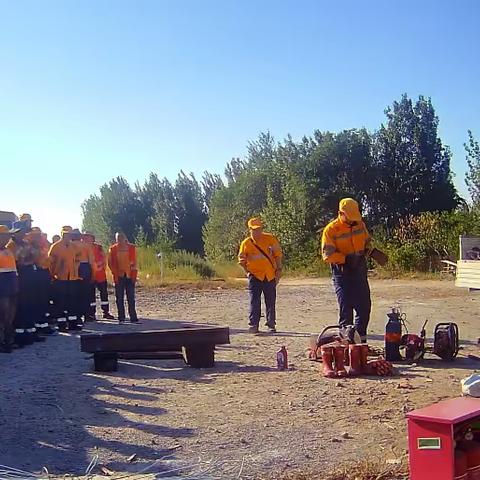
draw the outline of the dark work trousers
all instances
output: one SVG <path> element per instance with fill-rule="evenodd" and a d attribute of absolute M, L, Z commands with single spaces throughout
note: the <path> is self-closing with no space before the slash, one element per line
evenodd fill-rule
<path fill-rule="evenodd" d="M 95 304 L 95 286 L 92 280 L 92 272 L 91 265 L 87 262 L 82 262 L 79 266 L 79 276 L 81 277 L 81 281 L 79 289 L 79 297 L 80 315 L 84 315 L 86 317 L 91 315 L 92 303 Z"/>
<path fill-rule="evenodd" d="M 17 307 L 14 325 L 15 325 L 15 343 L 22 345 L 32 342 L 36 335 L 35 322 L 35 294 L 36 268 L 32 265 L 24 266 L 17 266 L 18 274 L 19 291 L 17 299 Z"/>
<path fill-rule="evenodd" d="M 51 285 L 51 280 L 49 270 L 37 267 L 35 274 L 35 289 L 34 293 L 35 303 L 34 307 L 35 311 L 35 327 L 39 333 L 49 330 L 49 305 Z"/>
<path fill-rule="evenodd" d="M 339 306 L 339 326 L 344 327 L 351 325 L 355 325 L 357 331 L 362 338 L 362 341 L 366 339 L 368 324 L 370 319 L 371 303 L 370 290 L 367 275 L 367 263 L 363 263 L 354 269 L 346 267 L 342 268 L 336 265 L 332 265 L 333 282 Z M 352 315 L 355 310 L 355 319 Z"/>
<path fill-rule="evenodd" d="M 65 330 L 68 326 L 72 326 L 77 324 L 81 309 L 80 300 L 81 280 L 55 280 L 53 284 L 54 294 L 54 303 L 56 312 L 58 327 Z"/>
<path fill-rule="evenodd" d="M 107 281 L 103 281 L 105 282 L 96 282 L 95 284 L 96 288 L 99 292 L 100 296 L 100 301 L 101 308 L 104 314 L 108 314 L 109 312 L 109 305 L 108 296 Z M 94 314 L 95 314 L 95 310 L 96 304 L 93 309 Z M 95 292 L 94 295 L 95 297 Z"/>
<path fill-rule="evenodd" d="M 271 327 L 275 327 L 276 323 L 276 313 L 275 309 L 276 297 L 276 283 L 275 279 L 270 281 L 266 280 L 260 280 L 251 274 L 248 276 L 248 287 L 250 298 L 249 325 L 254 326 L 258 326 L 260 321 L 261 313 L 261 296 L 263 292 L 266 309 L 266 324 Z"/>
<path fill-rule="evenodd" d="M 0 297 L 0 345 L 6 346 L 10 346 L 14 343 L 15 333 L 14 322 L 16 309 L 17 299 L 17 295 L 6 296 Z"/>
<path fill-rule="evenodd" d="M 116 302 L 118 314 L 118 321 L 125 321 L 125 315 L 124 296 L 126 292 L 126 294 L 130 321 L 134 322 L 138 321 L 135 305 L 135 283 L 128 277 L 124 276 L 119 278 L 117 283 L 115 284 L 115 288 Z"/>

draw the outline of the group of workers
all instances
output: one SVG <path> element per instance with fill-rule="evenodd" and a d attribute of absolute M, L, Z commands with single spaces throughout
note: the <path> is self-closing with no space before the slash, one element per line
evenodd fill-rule
<path fill-rule="evenodd" d="M 116 234 L 116 243 L 111 246 L 107 256 L 93 234 L 66 226 L 62 228 L 61 236 L 54 236 L 52 245 L 38 227 L 32 227 L 31 215 L 23 214 L 12 230 L 0 224 L 0 352 L 10 352 L 13 347 L 45 340 L 44 335 L 52 334 L 57 330 L 68 331 L 81 329 L 84 322 L 96 320 L 96 289 L 100 295 L 100 305 L 105 319 L 114 319 L 109 310 L 106 269 L 108 263 L 114 282 L 119 323 L 126 321 L 124 299 L 126 294 L 130 322 L 138 322 L 135 306 L 135 287 L 137 276 L 136 249 L 121 232 Z M 342 329 L 354 327 L 362 342 L 366 342 L 371 306 L 370 291 L 367 276 L 367 258 L 371 249 L 371 238 L 363 221 L 358 203 L 349 197 L 340 201 L 337 217 L 323 229 L 321 244 L 322 259 L 331 265 L 333 282 L 339 306 L 339 324 Z M 266 325 L 270 333 L 276 332 L 276 289 L 282 273 L 282 249 L 275 235 L 264 232 L 262 220 L 256 216 L 248 221 L 249 236 L 241 243 L 237 259 L 248 278 L 248 287 L 250 299 L 249 333 L 258 333 L 261 315 L 261 298 L 263 293 L 266 307 Z"/>
<path fill-rule="evenodd" d="M 58 331 L 74 331 L 82 329 L 84 322 L 96 321 L 96 290 L 100 296 L 100 305 L 104 319 L 115 320 L 109 309 L 106 267 L 110 268 L 114 282 L 118 317 L 120 324 L 126 321 L 124 300 L 126 292 L 130 322 L 138 322 L 135 304 L 135 286 L 137 277 L 136 250 L 123 233 L 116 233 L 116 243 L 111 246 L 107 255 L 92 233 L 80 231 L 69 226 L 62 227 L 61 235 L 55 235 L 50 243 L 39 227 L 33 227 L 30 214 L 22 214 L 12 229 L 0 224 L 0 353 L 10 353 L 13 348 L 19 348 L 32 343 L 45 341 L 45 336 L 54 334 Z"/>
<path fill-rule="evenodd" d="M 322 259 L 331 266 L 332 277 L 339 308 L 339 326 L 347 335 L 356 334 L 364 344 L 367 340 L 367 330 L 370 318 L 371 304 L 370 290 L 367 275 L 368 271 L 367 258 L 371 251 L 371 238 L 362 217 L 359 205 L 353 198 L 345 198 L 340 201 L 337 218 L 326 225 L 322 232 L 321 247 Z M 262 220 L 256 217 L 248 221 L 249 236 L 241 243 L 238 255 L 238 261 L 248 278 L 248 287 L 250 299 L 249 332 L 254 334 L 258 333 L 261 314 L 261 296 L 263 292 L 266 309 L 266 325 L 270 333 L 276 332 L 276 287 L 282 274 L 282 252 L 279 242 L 272 234 L 264 232 Z"/>

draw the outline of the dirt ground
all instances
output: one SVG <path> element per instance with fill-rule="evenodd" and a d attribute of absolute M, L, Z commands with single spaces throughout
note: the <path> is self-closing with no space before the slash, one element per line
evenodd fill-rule
<path fill-rule="evenodd" d="M 480 295 L 455 288 L 452 281 L 372 281 L 373 314 L 369 332 L 372 344 L 381 345 L 386 314 L 390 306 L 398 303 L 407 315 L 412 331 L 417 332 L 426 317 L 430 320 L 429 335 L 438 321 L 456 321 L 460 328 L 463 348 L 456 362 L 447 364 L 431 356 L 417 366 L 399 366 L 399 376 L 392 378 L 357 378 L 333 380 L 323 378 L 318 371 L 318 364 L 307 360 L 305 353 L 310 333 L 318 333 L 324 325 L 335 324 L 337 306 L 329 279 L 283 281 L 278 290 L 278 334 L 253 336 L 246 333 L 247 293 L 244 289 L 182 290 L 138 289 L 138 310 L 143 324 L 134 327 L 99 322 L 87 330 L 114 330 L 167 328 L 193 322 L 228 325 L 231 333 L 231 345 L 218 348 L 216 368 L 199 370 L 188 368 L 180 361 L 123 361 L 117 373 L 109 374 L 94 373 L 90 356 L 79 352 L 79 336 L 63 334 L 0 358 L 1 397 L 0 410 L 0 464 L 37 472 L 45 467 L 52 473 L 83 474 L 92 459 L 115 472 L 139 471 L 147 468 L 164 476 L 177 470 L 194 478 L 276 478 L 284 471 L 315 467 L 318 472 L 325 471 L 336 463 L 371 455 L 390 460 L 406 453 L 406 431 L 405 412 L 460 393 L 459 380 L 480 366 L 466 357 L 468 352 L 477 352 Z M 289 371 L 276 371 L 274 355 L 282 344 L 288 348 L 291 366 Z M 127 461 L 135 453 L 135 462 Z"/>

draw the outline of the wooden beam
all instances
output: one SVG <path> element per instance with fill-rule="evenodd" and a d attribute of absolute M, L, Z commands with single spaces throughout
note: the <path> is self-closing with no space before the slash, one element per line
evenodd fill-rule
<path fill-rule="evenodd" d="M 192 328 L 130 332 L 105 333 L 105 332 L 81 334 L 81 351 L 90 353 L 103 352 L 147 352 L 170 351 L 179 351 L 183 347 L 190 347 L 207 344 L 212 345 L 226 344 L 230 343 L 228 327 L 202 327 L 198 328 Z"/>

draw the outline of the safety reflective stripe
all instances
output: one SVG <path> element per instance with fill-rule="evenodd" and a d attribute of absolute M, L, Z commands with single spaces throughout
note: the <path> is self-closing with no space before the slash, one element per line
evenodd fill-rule
<path fill-rule="evenodd" d="M 45 313 L 45 317 L 50 317 L 50 313 Z"/>
<path fill-rule="evenodd" d="M 50 305 L 53 305 L 54 303 L 53 299 L 52 301 L 51 299 L 49 302 Z"/>
<path fill-rule="evenodd" d="M 90 303 L 91 308 L 92 307 L 96 306 L 96 302 L 91 302 L 93 303 Z"/>
<path fill-rule="evenodd" d="M 41 328 L 42 324 L 36 323 L 34 324 L 36 328 Z"/>
<path fill-rule="evenodd" d="M 339 235 L 333 236 L 334 240 L 345 239 L 350 238 L 350 237 L 366 233 L 366 231 L 364 228 L 360 228 L 362 229 L 355 230 L 351 232 L 347 232 Z"/>
<path fill-rule="evenodd" d="M 61 317 L 57 319 L 57 322 L 62 322 L 62 323 L 67 321 L 67 319 L 65 317 Z"/>
<path fill-rule="evenodd" d="M 257 254 L 253 255 L 249 254 L 248 256 L 248 260 L 252 260 L 267 259 L 261 254 Z"/>
<path fill-rule="evenodd" d="M 29 333 L 34 333 L 36 332 L 36 328 L 29 328 L 31 329 L 26 329 L 26 332 Z"/>
<path fill-rule="evenodd" d="M 109 302 L 107 301 L 103 301 L 99 303 L 101 304 L 99 305 L 104 306 L 109 305 Z"/>
<path fill-rule="evenodd" d="M 25 330 L 23 329 L 15 329 L 15 333 L 20 334 L 26 333 L 25 332 Z"/>
<path fill-rule="evenodd" d="M 36 324 L 35 326 L 38 328 L 48 328 L 49 324 L 48 326 L 48 323 L 44 323 L 40 324 Z"/>
<path fill-rule="evenodd" d="M 5 268 L 0 268 L 0 273 L 9 273 L 14 272 L 16 273 L 17 271 L 15 267 L 3 267 Z"/>
<path fill-rule="evenodd" d="M 70 321 L 77 320 L 77 317 L 75 316 L 68 316 L 68 320 Z"/>
<path fill-rule="evenodd" d="M 60 328 L 56 325 L 55 324 L 52 328 L 55 330 L 58 330 Z"/>

